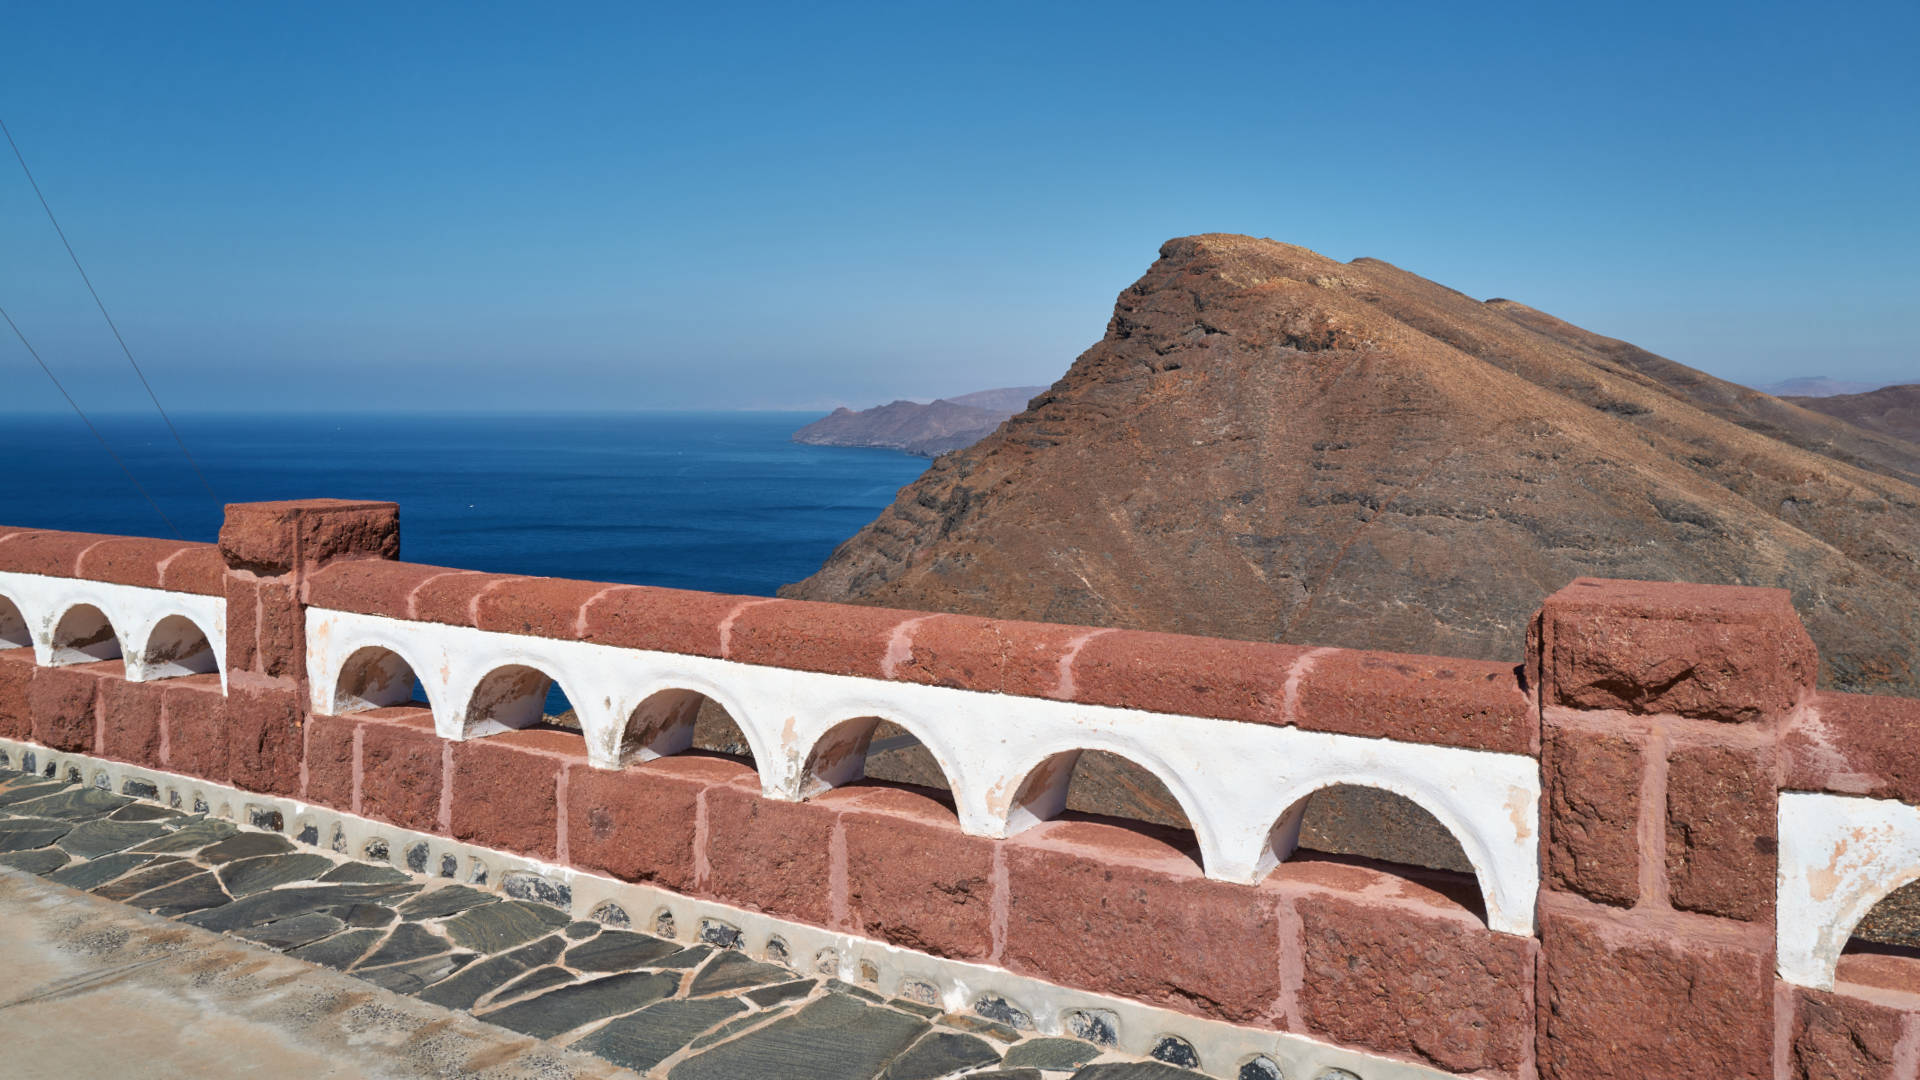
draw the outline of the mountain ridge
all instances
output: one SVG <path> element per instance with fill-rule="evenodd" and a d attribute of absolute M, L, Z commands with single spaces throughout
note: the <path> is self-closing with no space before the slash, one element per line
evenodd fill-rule
<path fill-rule="evenodd" d="M 1029 400 L 1045 387 L 1014 387 L 985 390 L 925 403 L 899 400 L 857 412 L 844 406 L 794 432 L 793 441 L 813 445 L 886 448 L 931 458 L 972 444 L 993 431 L 1009 417 L 1025 408 Z"/>

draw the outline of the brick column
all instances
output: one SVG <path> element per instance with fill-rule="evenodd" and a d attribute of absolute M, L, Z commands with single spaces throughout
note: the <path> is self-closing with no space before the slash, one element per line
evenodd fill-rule
<path fill-rule="evenodd" d="M 1579 579 L 1547 599 L 1530 635 L 1530 675 L 1541 705 L 1543 814 L 1542 884 L 1539 903 L 1538 1070 L 1543 1080 L 1697 1076 L 1728 1080 L 1771 1080 L 1775 1076 L 1774 911 L 1779 773 L 1776 741 L 1785 719 L 1811 696 L 1819 660 L 1813 645 L 1783 590 Z"/>
<path fill-rule="evenodd" d="M 398 507 L 393 503 L 317 499 L 228 505 L 218 544 L 226 566 L 228 707 L 226 729 L 231 783 L 247 790 L 283 795 L 300 794 L 303 725 L 308 703 L 304 606 L 304 579 L 314 569 L 340 559 L 397 558 L 399 546 Z"/>

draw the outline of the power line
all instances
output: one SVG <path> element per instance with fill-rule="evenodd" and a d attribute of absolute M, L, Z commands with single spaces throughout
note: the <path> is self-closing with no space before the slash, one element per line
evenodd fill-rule
<path fill-rule="evenodd" d="M 134 357 L 83 267 L 28 166 L 21 151 L 1 118 L 0 134 L 4 134 L 21 168 L 111 331 L 179 448 L 210 498 L 219 501 L 210 484 L 183 440 Z"/>
<path fill-rule="evenodd" d="M 182 537 L 178 529 L 106 440 L 33 347 L 2 306 L 0 309 L 0 319 L 4 319 L 21 343 L 99 442 L 142 496 L 163 520 L 176 539 Z"/>

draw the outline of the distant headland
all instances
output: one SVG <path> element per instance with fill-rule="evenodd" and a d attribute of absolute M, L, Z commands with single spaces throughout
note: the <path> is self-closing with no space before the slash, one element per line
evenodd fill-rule
<path fill-rule="evenodd" d="M 858 412 L 844 407 L 794 432 L 793 441 L 811 445 L 886 448 L 929 458 L 970 446 L 990 434 L 1013 415 L 1026 409 L 1029 401 L 1046 389 L 1033 386 L 991 389 L 922 404 L 904 399 Z"/>

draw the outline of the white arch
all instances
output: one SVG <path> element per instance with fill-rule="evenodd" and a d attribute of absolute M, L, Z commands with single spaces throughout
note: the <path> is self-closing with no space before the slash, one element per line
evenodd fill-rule
<path fill-rule="evenodd" d="M 1777 810 L 1779 840 L 1776 910 L 1778 972 L 1786 981 L 1821 989 L 1832 989 L 1837 961 L 1856 926 L 1877 903 L 1898 888 L 1920 878 L 1920 809 L 1895 800 L 1800 792 L 1782 792 Z"/>
<path fill-rule="evenodd" d="M 114 624 L 114 618 L 100 605 L 89 599 L 80 599 L 70 603 L 51 621 L 49 666 L 63 666 L 118 659 L 124 660 L 125 649 L 120 631 Z"/>
<path fill-rule="evenodd" d="M 1007 796 L 994 807 L 999 816 L 1003 836 L 1015 834 L 1058 815 L 1063 810 L 1068 787 L 1079 754 L 1089 750 L 1112 754 L 1151 774 L 1163 784 L 1179 806 L 1196 836 L 1203 871 L 1214 877 L 1212 870 L 1228 856 L 1220 843 L 1222 829 L 1209 808 L 1178 771 L 1168 763 L 1136 746 L 1125 745 L 1118 740 L 1090 733 L 1082 738 L 1064 738 L 1045 745 L 1039 754 L 1028 756 L 1026 765 L 1009 775 L 1013 783 L 1001 785 Z M 1048 763 L 1069 754 L 1075 757 L 1054 775 L 1042 778 L 1042 790 L 1029 791 L 1030 782 Z"/>
<path fill-rule="evenodd" d="M 176 617 L 192 623 L 207 639 L 213 659 L 213 670 L 219 670 L 225 688 L 226 603 L 224 597 L 68 578 L 0 571 L 0 591 L 20 614 L 37 663 L 43 666 L 84 662 L 102 658 L 58 652 L 54 639 L 62 621 L 79 606 L 89 606 L 99 611 L 120 642 L 127 679 L 135 681 L 184 673 L 164 664 L 156 665 L 151 674 L 143 661 L 156 628 Z"/>
<path fill-rule="evenodd" d="M 464 702 L 461 713 L 462 732 L 466 738 L 479 737 L 538 724 L 543 718 L 546 698 L 553 685 L 558 685 L 571 703 L 576 699 L 560 676 L 538 664 L 515 660 L 492 665 L 479 676 L 460 699 Z M 501 678 L 517 670 L 538 676 L 539 684 L 536 690 L 530 680 L 518 686 L 500 684 Z M 482 694 L 490 685 L 497 686 L 497 692 L 506 695 L 491 703 L 483 702 Z M 476 720 L 474 713 L 479 707 L 487 710 L 488 718 Z"/>
<path fill-rule="evenodd" d="M 622 765 L 620 749 L 635 713 L 649 701 L 663 694 L 681 692 L 696 694 L 711 700 L 728 713 L 745 740 L 758 768 L 771 752 L 764 735 L 751 724 L 740 699 L 727 689 L 693 671 L 681 669 L 652 670 L 639 690 L 619 698 L 616 711 L 621 723 L 608 732 L 610 737 L 588 744 L 592 764 L 615 769 Z M 690 747 L 693 733 L 692 717 L 688 717 L 683 731 L 667 732 L 665 742 L 641 748 L 636 760 L 645 760 L 682 751 Z"/>
<path fill-rule="evenodd" d="M 420 669 L 403 649 L 380 643 L 367 642 L 359 644 L 341 658 L 328 693 L 328 711 L 338 715 L 369 709 L 401 705 L 411 701 L 415 681 L 419 681 L 431 710 L 434 694 L 419 674 Z M 384 654 L 405 667 L 405 677 L 389 663 L 374 662 L 374 671 L 386 677 L 380 686 L 349 691 L 345 684 L 356 659 L 368 653 Z"/>
<path fill-rule="evenodd" d="M 130 681 L 146 681 L 188 675 L 218 672 L 225 659 L 214 652 L 213 637 L 190 616 L 181 612 L 163 615 L 150 625 L 139 627 L 137 641 L 125 657 Z"/>
<path fill-rule="evenodd" d="M 859 780 L 865 775 L 865 765 L 874 729 L 882 722 L 891 723 L 905 731 L 927 749 L 951 792 L 957 789 L 956 769 L 949 763 L 953 754 L 942 747 L 938 739 L 929 737 L 930 729 L 919 721 L 895 710 L 885 712 L 871 711 L 861 715 L 848 715 L 836 722 L 830 722 L 799 755 L 802 794 L 809 795 Z M 828 762 L 819 761 L 821 754 L 831 755 Z M 837 750 L 840 756 L 831 759 Z"/>
<path fill-rule="evenodd" d="M 0 649 L 31 648 L 34 644 L 29 619 L 24 608 L 12 597 L 0 591 Z"/>

